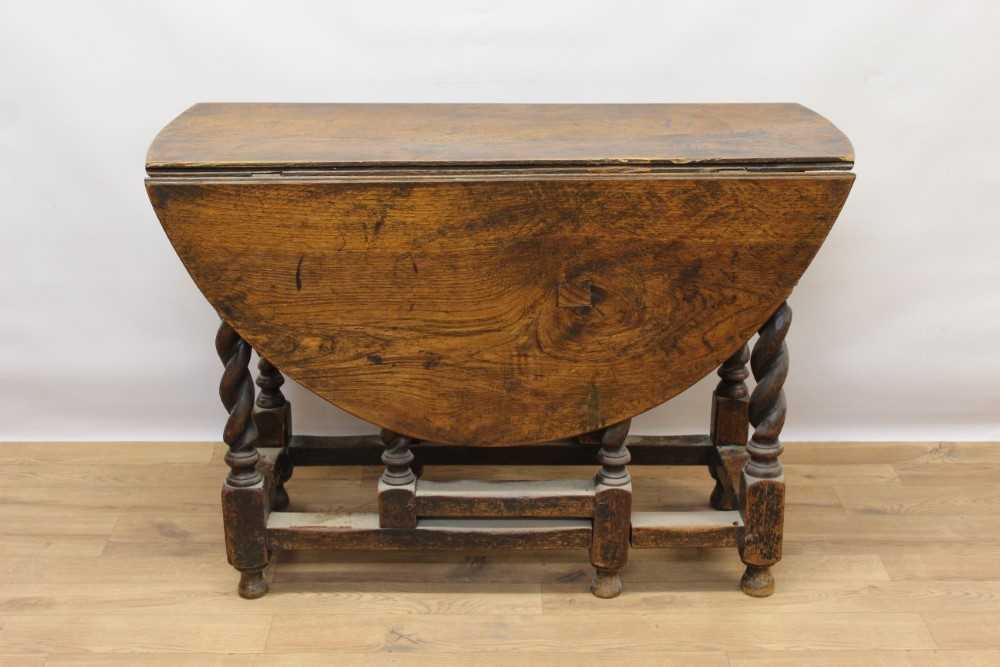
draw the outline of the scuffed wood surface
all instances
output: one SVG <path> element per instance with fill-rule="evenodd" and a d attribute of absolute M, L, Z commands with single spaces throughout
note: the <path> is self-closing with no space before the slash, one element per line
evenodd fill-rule
<path fill-rule="evenodd" d="M 691 511 L 689 512 L 633 512 L 631 522 L 631 547 L 636 548 L 697 547 L 728 547 L 736 545 L 737 532 L 743 523 L 738 511 Z"/>
<path fill-rule="evenodd" d="M 271 514 L 268 521 L 268 543 L 272 549 L 297 550 L 329 549 L 364 550 L 369 549 L 444 550 L 466 549 L 479 550 L 525 550 L 582 548 L 589 546 L 592 532 L 590 521 L 585 519 L 420 519 L 414 529 L 380 529 L 378 514 L 331 515 L 288 512 Z"/>
<path fill-rule="evenodd" d="M 315 179 L 151 179 L 147 190 L 168 236 L 198 286 L 227 322 L 290 378 L 360 418 L 424 440 L 482 445 L 537 442 L 575 435 L 626 419 L 664 402 L 710 372 L 747 340 L 788 295 L 826 237 L 852 185 L 852 173 L 772 176 L 678 176 L 632 179 L 604 176 L 536 179 L 472 178 L 456 182 L 388 180 L 356 182 Z M 560 287 L 576 301 L 589 290 L 590 305 L 559 305 Z"/>
<path fill-rule="evenodd" d="M 799 104 L 548 104 L 544 105 L 486 104 L 199 104 L 188 109 L 160 132 L 147 154 L 148 170 L 188 168 L 311 168 L 337 166 L 409 165 L 608 164 L 719 164 L 775 162 L 853 162 L 853 150 L 847 138 L 827 120 Z"/>
<path fill-rule="evenodd" d="M 437 481 L 422 480 L 417 483 L 416 511 L 420 517 L 510 517 L 591 518 L 594 512 L 594 480 L 513 481 L 493 481 L 471 480 Z"/>

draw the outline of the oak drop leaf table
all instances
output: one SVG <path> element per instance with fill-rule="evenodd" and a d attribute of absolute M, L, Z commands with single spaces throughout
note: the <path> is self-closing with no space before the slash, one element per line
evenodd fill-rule
<path fill-rule="evenodd" d="M 219 392 L 229 415 L 222 437 L 229 447 L 222 503 L 229 562 L 242 573 L 238 592 L 248 599 L 266 594 L 265 569 L 275 549 L 589 549 L 596 596 L 615 597 L 630 547 L 735 546 L 746 567 L 741 589 L 754 597 L 773 593 L 771 566 L 781 558 L 784 493 L 779 436 L 787 410 L 782 388 L 788 369 L 789 294 L 821 246 L 852 188 L 853 153 L 848 139 L 824 118 L 797 104 L 495 105 L 451 104 L 198 104 L 163 128 L 148 151 L 146 189 L 157 216 L 187 271 L 222 319 L 215 346 L 225 367 Z M 285 485 L 297 465 L 376 465 L 386 466 L 378 484 L 379 513 L 339 515 L 290 511 Z M 629 463 L 705 465 L 715 482 L 708 511 L 633 512 Z M 712 398 L 710 434 L 673 437 L 629 436 L 631 418 L 670 399 L 716 369 L 721 379 Z M 329 437 L 292 434 L 290 405 L 280 390 L 286 375 L 331 403 L 383 429 L 376 437 Z M 452 464 L 599 464 L 596 476 L 572 481 L 423 481 L 422 466 Z M 255 385 L 249 368 L 252 349 L 260 355 Z M 748 391 L 748 361 L 757 384 Z"/>

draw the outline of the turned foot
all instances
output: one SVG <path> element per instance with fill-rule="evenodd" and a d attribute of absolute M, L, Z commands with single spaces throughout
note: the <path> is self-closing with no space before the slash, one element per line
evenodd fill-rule
<path fill-rule="evenodd" d="M 238 589 L 239 595 L 246 599 L 254 599 L 262 597 L 268 592 L 268 585 L 264 578 L 263 570 L 258 571 L 247 571 L 241 572 L 241 577 Z"/>
<path fill-rule="evenodd" d="M 596 597 L 604 599 L 616 598 L 623 590 L 622 580 L 619 573 L 597 568 L 591 586 L 591 591 Z"/>
<path fill-rule="evenodd" d="M 726 489 L 717 479 L 715 485 L 710 497 L 710 504 L 713 509 L 721 511 L 731 511 L 737 509 L 737 500 L 734 494 Z"/>
<path fill-rule="evenodd" d="M 288 508 L 290 501 L 289 496 L 283 484 L 279 484 L 275 489 L 272 504 L 272 510 L 277 511 L 282 511 Z"/>
<path fill-rule="evenodd" d="M 768 597 L 774 593 L 774 579 L 769 566 L 760 566 L 748 565 L 741 580 L 741 590 L 746 594 L 753 597 Z"/>

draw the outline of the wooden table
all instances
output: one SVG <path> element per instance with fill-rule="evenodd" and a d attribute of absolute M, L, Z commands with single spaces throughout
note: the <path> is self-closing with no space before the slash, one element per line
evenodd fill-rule
<path fill-rule="evenodd" d="M 225 368 L 219 394 L 229 414 L 224 433 L 230 470 L 222 494 L 229 562 L 241 572 L 240 595 L 257 598 L 268 591 L 263 572 L 277 549 L 406 549 L 587 548 L 596 571 L 592 591 L 601 598 L 618 595 L 629 547 L 736 546 L 747 568 L 741 586 L 751 596 L 773 593 L 771 566 L 780 559 L 784 498 L 779 436 L 786 412 L 782 388 L 788 369 L 789 294 L 823 242 L 853 186 L 853 153 L 847 138 L 824 118 L 796 104 L 508 105 L 199 104 L 162 129 L 148 152 L 146 188 L 157 216 L 192 278 L 223 320 L 215 344 Z M 378 485 L 378 515 L 324 515 L 290 511 L 285 485 L 297 465 L 371 465 L 380 459 L 386 467 Z M 629 463 L 705 465 L 715 480 L 710 510 L 686 513 L 632 513 Z M 628 436 L 630 418 L 668 400 L 717 368 L 721 379 L 713 395 L 710 435 L 666 437 Z M 342 409 L 383 428 L 379 437 L 294 436 L 289 405 L 280 390 L 285 375 Z M 596 476 L 572 482 L 421 482 L 422 465 L 475 464 L 601 464 Z M 249 367 L 252 349 L 259 355 L 256 395 Z M 747 390 L 748 360 L 757 385 Z"/>

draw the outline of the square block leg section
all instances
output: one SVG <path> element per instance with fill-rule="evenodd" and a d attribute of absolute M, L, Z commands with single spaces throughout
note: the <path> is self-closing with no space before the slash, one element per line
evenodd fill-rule
<path fill-rule="evenodd" d="M 598 441 L 602 444 L 597 457 L 601 467 L 596 475 L 595 488 L 591 561 L 596 570 L 591 590 L 596 597 L 611 598 L 618 596 L 622 590 L 620 571 L 627 561 L 631 530 L 631 506 L 632 494 L 631 479 L 627 466 L 631 459 L 626 443 L 631 420 L 626 420 L 600 430 Z"/>
<path fill-rule="evenodd" d="M 252 599 L 261 597 L 267 593 L 268 587 L 263 575 L 268 563 L 267 534 L 266 528 L 269 505 L 264 479 L 251 486 L 236 487 L 225 484 L 222 491 L 222 504 L 228 562 L 242 574 L 238 590 L 241 597 Z"/>
<path fill-rule="evenodd" d="M 631 523 L 632 488 L 630 483 L 620 486 L 609 486 L 598 482 L 595 497 L 592 540 L 590 555 L 595 574 L 591 589 L 594 595 L 600 598 L 615 598 L 622 592 L 623 587 L 620 572 L 627 562 L 630 543 Z"/>
<path fill-rule="evenodd" d="M 768 597 L 774 593 L 774 579 L 770 567 L 780 561 L 782 554 L 782 545 L 785 486 L 783 476 L 767 479 L 759 479 L 744 473 L 742 482 L 743 508 L 745 526 L 739 546 L 741 560 L 748 566 L 741 581 L 742 592 L 754 597 Z"/>
<path fill-rule="evenodd" d="M 381 528 L 408 529 L 416 528 L 417 524 L 416 499 L 416 480 L 407 483 L 409 484 L 393 486 L 380 479 L 378 487 L 379 524 Z"/>

